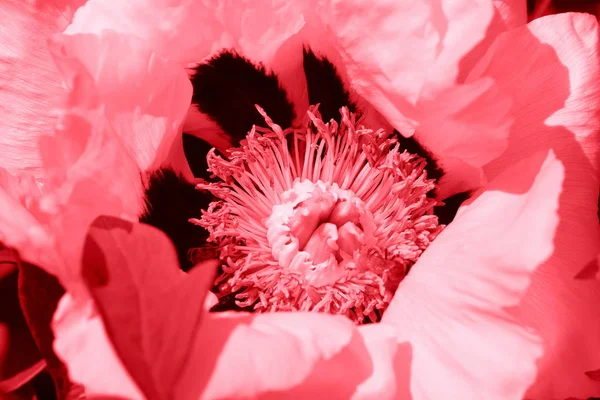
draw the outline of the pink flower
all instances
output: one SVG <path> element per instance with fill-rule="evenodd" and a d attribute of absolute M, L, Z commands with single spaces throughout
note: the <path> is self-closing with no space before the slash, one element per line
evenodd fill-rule
<path fill-rule="evenodd" d="M 244 397 L 304 398 L 317 394 L 333 398 L 560 398 L 598 395 L 600 312 L 593 305 L 600 296 L 598 281 L 574 278 L 598 253 L 598 100 L 597 21 L 587 15 L 567 14 L 542 18 L 525 25 L 524 3 L 482 1 L 378 2 L 346 1 L 248 3 L 132 0 L 126 4 L 91 0 L 77 12 L 66 32 L 51 39 L 50 52 L 68 87 L 54 137 L 39 137 L 47 131 L 31 129 L 28 143 L 40 142 L 40 157 L 19 145 L 13 148 L 6 166 L 12 174 L 24 170 L 18 159 L 29 156 L 44 186 L 36 192 L 9 177 L 1 192 L 0 227 L 3 242 L 18 249 L 22 257 L 57 275 L 68 291 L 54 317 L 55 349 L 67 364 L 72 380 L 84 384 L 89 395 L 115 395 L 131 398 L 221 398 Z M 436 186 L 440 199 L 467 189 L 473 193 L 444 231 L 425 229 L 434 238 L 399 284 L 380 323 L 356 326 L 344 316 L 305 312 L 247 313 L 205 313 L 205 299 L 215 264 L 199 265 L 188 274 L 180 272 L 174 247 L 159 230 L 131 221 L 141 208 L 137 174 L 167 163 L 181 168 L 180 143 L 174 140 L 189 104 L 189 85 L 182 74 L 187 63 L 207 60 L 225 46 L 275 71 L 303 117 L 308 107 L 301 74 L 303 44 L 330 58 L 365 114 L 364 125 L 413 136 L 434 155 L 445 174 Z M 221 129 L 192 107 L 184 126 L 224 150 L 232 139 L 211 134 Z M 8 115 L 6 119 L 16 126 L 13 138 L 25 132 L 21 115 Z M 328 183 L 321 192 L 324 198 L 347 195 Z M 316 245 L 312 258 L 333 256 L 337 267 L 344 263 Z M 353 224 L 346 233 L 359 237 L 365 225 Z M 313 120 L 323 137 L 333 129 Z M 407 164 L 408 172 L 418 170 L 419 161 Z M 35 105 L 16 95 L 26 110 Z M 247 145 L 256 145 L 261 136 L 255 133 Z M 318 179 L 312 179 L 311 194 L 316 192 Z M 414 218 L 431 214 L 429 208 Z"/>

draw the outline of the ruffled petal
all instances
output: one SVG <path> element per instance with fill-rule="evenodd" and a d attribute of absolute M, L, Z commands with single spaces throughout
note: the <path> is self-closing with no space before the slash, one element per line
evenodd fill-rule
<path fill-rule="evenodd" d="M 486 166 L 485 173 L 492 178 L 505 167 L 540 150 L 552 148 L 567 167 L 571 161 L 581 164 L 580 156 L 586 155 L 595 172 L 598 168 L 600 145 L 600 116 L 598 112 L 600 105 L 600 89 L 597 84 L 600 77 L 598 62 L 598 22 L 592 15 L 571 13 L 544 17 L 531 22 L 526 26 L 507 32 L 500 36 L 468 77 L 467 82 L 490 76 L 501 89 L 513 98 L 511 113 L 515 119 L 509 139 L 509 147 L 502 157 Z"/>
<path fill-rule="evenodd" d="M 540 361 L 538 381 L 528 394 L 532 398 L 588 397 L 600 393 L 600 384 L 587 376 L 586 372 L 600 368 L 600 311 L 589 305 L 600 302 L 600 289 L 595 282 L 573 278 L 600 252 L 600 236 L 597 217 L 598 185 L 598 162 L 600 158 L 600 98 L 598 56 L 598 24 L 593 16 L 582 14 L 561 14 L 538 19 L 519 29 L 502 35 L 490 49 L 488 54 L 473 71 L 474 76 L 491 76 L 505 92 L 510 92 L 514 100 L 513 111 L 515 122 L 512 127 L 507 151 L 498 159 L 483 168 L 490 179 L 508 166 L 535 152 L 552 150 L 565 167 L 565 177 L 559 210 L 560 221 L 553 255 L 533 276 L 532 284 L 519 310 L 521 318 L 534 327 L 543 339 L 546 352 Z"/>
<path fill-rule="evenodd" d="M 460 398 L 521 399 L 536 375 L 536 360 L 542 353 L 542 342 L 521 320 L 507 312 L 508 308 L 518 307 L 534 272 L 552 253 L 554 237 L 558 223 L 557 211 L 564 173 L 563 167 L 553 154 L 540 153 L 506 171 L 470 204 L 463 206 L 454 221 L 446 228 L 423 254 L 400 285 L 390 306 L 384 315 L 382 323 L 396 325 L 399 340 L 406 340 L 413 347 L 411 390 L 414 399 Z"/>
<path fill-rule="evenodd" d="M 459 73 L 459 61 L 482 39 L 493 16 L 493 8 L 491 3 L 466 0 L 456 1 L 433 0 L 424 2 L 394 1 L 332 1 L 323 2 L 318 12 L 336 40 L 338 48 L 346 64 L 349 76 L 357 91 L 379 110 L 393 126 L 405 135 L 412 135 L 421 118 L 421 112 L 416 106 L 418 99 L 429 92 L 454 85 Z"/>
<path fill-rule="evenodd" d="M 51 134 L 56 120 L 55 109 L 61 106 L 66 96 L 60 75 L 53 63 L 47 47 L 48 38 L 66 27 L 79 1 L 67 1 L 55 2 L 51 1 L 35 2 L 16 0 L 7 0 L 0 3 L 0 18 L 3 22 L 0 37 L 0 127 L 1 134 L 0 141 L 1 166 L 10 172 L 27 171 L 38 177 L 42 176 L 42 167 L 37 148 L 37 138 L 43 134 Z"/>
<path fill-rule="evenodd" d="M 120 136 L 143 172 L 160 166 L 167 157 L 175 137 L 179 133 L 190 103 L 192 88 L 185 71 L 176 65 L 165 61 L 147 49 L 146 44 L 135 38 L 110 32 L 106 32 L 99 36 L 91 35 L 61 35 L 52 39 L 51 50 L 58 66 L 69 82 L 78 74 L 84 74 L 92 77 L 97 96 L 96 101 L 103 103 L 105 116 L 116 133 Z"/>
<path fill-rule="evenodd" d="M 56 266 L 59 262 L 59 258 L 54 248 L 54 243 L 52 235 L 44 224 L 43 218 L 39 219 L 29 208 L 40 203 L 41 194 L 29 184 L 24 184 L 36 179 L 31 176 L 16 177 L 5 170 L 0 169 L 0 210 L 0 241 L 6 246 L 20 250 L 22 257 L 37 265 Z"/>
<path fill-rule="evenodd" d="M 3 242 L 19 251 L 22 259 L 43 268 L 60 279 L 62 284 L 68 287 L 70 282 L 77 284 L 80 254 L 85 234 L 90 223 L 97 215 L 126 215 L 130 218 L 136 218 L 143 208 L 142 185 L 139 168 L 113 130 L 105 115 L 106 103 L 101 102 L 93 80 L 81 69 L 71 77 L 71 90 L 65 108 L 59 113 L 57 127 L 53 136 L 40 136 L 39 141 L 39 151 L 44 165 L 46 181 L 42 192 L 27 181 L 3 174 L 0 196 L 3 205 L 0 209 L 0 231 Z"/>
<path fill-rule="evenodd" d="M 304 21 L 294 2 L 279 0 L 256 2 L 186 0 L 182 1 L 156 0 L 129 0 L 125 6 L 120 0 L 91 0 L 78 11 L 72 23 L 66 30 L 67 34 L 86 33 L 98 34 L 106 30 L 110 30 L 139 37 L 160 55 L 181 63 L 199 62 L 216 51 L 225 47 L 238 49 L 253 60 L 269 60 L 285 40 L 301 28 Z"/>

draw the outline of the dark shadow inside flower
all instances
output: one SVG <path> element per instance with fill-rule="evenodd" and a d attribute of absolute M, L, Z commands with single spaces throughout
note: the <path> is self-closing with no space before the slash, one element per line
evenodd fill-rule
<path fill-rule="evenodd" d="M 69 379 L 66 367 L 55 353 L 53 348 L 54 334 L 51 328 L 51 321 L 59 301 L 65 291 L 59 282 L 57 278 L 38 267 L 23 261 L 20 265 L 19 278 L 19 293 L 20 303 L 35 341 L 47 364 L 47 370 L 51 375 L 59 397 L 71 392 L 74 387 Z"/>
<path fill-rule="evenodd" d="M 140 221 L 159 228 L 169 236 L 176 247 L 181 268 L 186 271 L 192 268 L 193 264 L 190 260 L 188 254 L 190 249 L 201 247 L 205 244 L 208 234 L 205 229 L 189 222 L 190 218 L 196 217 L 201 209 L 206 209 L 212 200 L 212 196 L 207 193 L 196 190 L 194 184 L 187 181 L 171 169 L 167 168 L 154 172 L 150 178 L 146 193 L 146 212 L 140 217 Z M 193 141 L 194 144 L 201 142 L 201 138 Z"/>
<path fill-rule="evenodd" d="M 197 66 L 191 80 L 194 90 L 191 102 L 202 112 L 210 116 L 232 139 L 232 145 L 237 145 L 246 135 L 253 125 L 265 126 L 263 118 L 255 111 L 254 104 L 261 104 L 277 124 L 287 127 L 291 126 L 295 115 L 294 106 L 289 102 L 286 92 L 281 86 L 276 76 L 271 72 L 267 72 L 263 65 L 256 65 L 234 52 L 224 51 L 208 61 Z"/>
<path fill-rule="evenodd" d="M 329 121 L 333 119 L 339 120 L 341 116 L 340 111 L 341 107 L 348 107 L 349 112 L 356 113 L 357 109 L 356 105 L 351 99 L 350 93 L 346 89 L 343 84 L 334 65 L 325 57 L 318 57 L 309 47 L 304 47 L 303 52 L 303 67 L 306 79 L 309 104 L 314 105 L 319 104 L 319 112 L 324 121 Z"/>
<path fill-rule="evenodd" d="M 24 385 L 35 375 L 45 367 L 34 340 L 30 332 L 20 307 L 17 289 L 18 270 L 15 262 L 10 262 L 4 257 L 0 262 L 0 298 L 2 306 L 0 310 L 0 394 L 11 392 Z"/>

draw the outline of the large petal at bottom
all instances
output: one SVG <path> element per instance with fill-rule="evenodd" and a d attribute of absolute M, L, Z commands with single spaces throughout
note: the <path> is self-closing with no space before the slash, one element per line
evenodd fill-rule
<path fill-rule="evenodd" d="M 196 266 L 188 275 L 178 270 L 175 252 L 165 236 L 154 228 L 113 218 L 96 219 L 89 232 L 83 256 L 83 276 L 92 298 L 65 296 L 55 317 L 56 351 L 68 366 L 72 380 L 85 385 L 87 394 L 124 396 L 133 398 L 177 399 L 258 397 L 265 398 L 304 398 L 311 395 L 326 394 L 331 398 L 394 398 L 397 386 L 408 388 L 408 381 L 396 384 L 393 364 L 403 365 L 402 371 L 409 371 L 410 348 L 397 346 L 394 328 L 381 325 L 358 329 L 346 318 L 314 313 L 280 313 L 257 315 L 242 313 L 204 314 L 203 299 L 216 265 L 210 262 Z M 86 360 L 95 350 L 96 360 L 93 366 L 84 367 Z"/>
<path fill-rule="evenodd" d="M 408 341 L 413 349 L 411 388 L 413 399 L 509 399 L 520 400 L 536 375 L 536 361 L 542 354 L 542 343 L 533 330 L 506 310 L 510 307 L 518 307 L 534 272 L 552 253 L 558 219 L 557 210 L 564 170 L 554 155 L 539 154 L 509 169 L 492 182 L 485 191 L 469 204 L 462 207 L 455 219 L 438 237 L 424 253 L 401 284 L 381 322 L 397 326 L 399 340 Z"/>

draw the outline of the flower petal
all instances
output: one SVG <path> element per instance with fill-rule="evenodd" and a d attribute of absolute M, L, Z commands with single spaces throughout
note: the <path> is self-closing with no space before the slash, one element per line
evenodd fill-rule
<path fill-rule="evenodd" d="M 165 61 L 146 48 L 144 43 L 135 38 L 110 32 L 106 32 L 99 36 L 91 35 L 62 35 L 52 38 L 51 50 L 60 69 L 70 82 L 76 74 L 87 74 L 92 77 L 99 101 L 104 104 L 104 112 L 112 127 L 122 139 L 128 149 L 136 159 L 141 170 L 145 171 L 159 167 L 167 157 L 175 137 L 179 133 L 190 103 L 192 88 L 185 71 L 174 64 Z"/>
<path fill-rule="evenodd" d="M 190 351 L 190 363 L 182 373 L 178 386 L 180 399 L 188 390 L 190 395 L 203 392 L 202 398 L 230 398 L 235 397 L 250 398 L 269 393 L 275 398 L 305 398 L 319 394 L 332 398 L 350 398 L 357 385 L 368 377 L 372 368 L 364 344 L 350 321 L 343 318 L 314 313 L 277 313 L 253 315 L 247 314 L 220 313 L 208 315 Z M 354 366 L 351 370 L 347 369 L 348 364 Z M 345 384 L 340 384 L 342 376 Z"/>
<path fill-rule="evenodd" d="M 60 301 L 54 317 L 52 327 L 55 337 L 54 350 L 67 366 L 69 370 L 69 375 L 72 381 L 84 385 L 86 395 L 92 398 L 96 396 L 114 396 L 121 399 L 136 400 L 143 400 L 144 397 L 120 361 L 107 335 L 101 318 L 95 309 L 91 299 L 77 299 L 67 292 Z"/>
<path fill-rule="evenodd" d="M 485 171 L 490 178 L 496 175 L 505 167 L 538 151 L 553 148 L 558 157 L 568 166 L 571 161 L 581 164 L 582 148 L 594 170 L 598 171 L 598 155 L 600 151 L 600 117 L 597 112 L 600 105 L 600 89 L 596 83 L 600 78 L 600 69 L 598 65 L 598 21 L 591 15 L 570 13 L 536 19 L 525 26 L 502 34 L 491 47 L 487 54 L 471 72 L 466 81 L 472 81 L 485 77 L 491 77 L 501 89 L 513 98 L 512 110 L 515 120 L 511 130 L 509 147 L 502 157 L 486 166 Z"/>
<path fill-rule="evenodd" d="M 163 234 L 153 228 L 112 218 L 100 218 L 91 226 L 83 259 L 84 277 L 106 327 L 106 332 L 123 364 L 147 397 L 171 399 L 224 398 L 264 395 L 302 398 L 314 394 L 329 394 L 331 398 L 369 399 L 374 397 L 393 399 L 396 390 L 393 364 L 402 365 L 406 372 L 410 361 L 410 348 L 399 348 L 396 343 L 395 329 L 381 325 L 358 330 L 345 318 L 313 313 L 280 313 L 256 315 L 241 313 L 219 313 L 202 315 L 205 306 L 202 299 L 215 267 L 211 262 L 197 266 L 189 275 L 178 270 L 175 253 Z M 76 326 L 61 322 L 62 317 L 57 313 L 56 350 L 68 365 L 73 379 L 91 388 L 93 394 L 114 394 L 114 387 L 127 389 L 126 395 L 138 399 L 131 390 L 128 376 L 121 367 L 108 371 L 102 369 L 118 362 L 106 340 L 100 321 L 81 323 Z M 102 359 L 94 368 L 88 366 L 86 372 L 81 372 L 82 352 L 87 353 L 92 347 L 93 342 L 104 351 L 95 356 Z M 77 329 L 89 329 L 88 334 Z M 347 365 L 355 366 L 350 372 Z M 76 343 L 69 348 L 69 341 Z M 82 340 L 89 343 L 79 345 Z"/>
<path fill-rule="evenodd" d="M 516 119 L 512 127 L 507 151 L 498 159 L 483 168 L 487 176 L 493 178 L 508 166 L 535 152 L 552 150 L 565 167 L 564 189 L 560 199 L 559 215 L 560 219 L 553 256 L 532 276 L 532 284 L 519 310 L 521 319 L 536 329 L 544 341 L 545 355 L 539 362 L 539 378 L 527 396 L 537 398 L 589 397 L 600 393 L 600 385 L 584 373 L 600 368 L 600 312 L 589 305 L 600 301 L 600 289 L 594 281 L 574 279 L 588 263 L 600 253 L 600 235 L 597 217 L 598 191 L 598 162 L 600 158 L 600 99 L 598 55 L 598 23 L 593 16 L 582 14 L 563 14 L 536 19 L 525 27 L 503 34 L 490 49 L 488 55 L 473 71 L 474 76 L 491 76 L 503 90 L 511 93 L 514 99 L 513 112 Z M 530 61 L 523 64 L 525 54 Z"/>
<path fill-rule="evenodd" d="M 503 93 L 492 79 L 484 78 L 440 91 L 432 99 L 420 99 L 419 106 L 425 114 L 415 134 L 415 139 L 434 155 L 445 174 L 439 182 L 438 196 L 443 199 L 460 192 L 483 186 L 485 182 L 481 167 L 503 153 L 507 145 L 507 140 L 513 120 L 510 114 L 512 102 L 509 96 Z"/>
<path fill-rule="evenodd" d="M 29 262 L 40 265 L 57 265 L 58 256 L 53 248 L 54 243 L 50 233 L 40 220 L 28 210 L 27 206 L 33 198 L 37 200 L 41 197 L 41 193 L 34 194 L 33 186 L 24 182 L 30 182 L 33 177 L 15 177 L 7 171 L 0 169 L 0 208 L 0 240 L 5 245 L 20 250 L 22 258 L 26 258 Z"/>
<path fill-rule="evenodd" d="M 98 102 L 98 93 L 90 76 L 82 72 L 74 75 L 72 88 L 65 109 L 60 112 L 54 136 L 43 136 L 39 138 L 40 154 L 44 163 L 46 182 L 42 192 L 27 181 L 3 174 L 3 187 L 0 194 L 3 206 L 0 210 L 0 232 L 5 243 L 19 251 L 22 259 L 43 268 L 60 279 L 62 284 L 68 288 L 70 283 L 77 285 L 80 255 L 84 237 L 90 222 L 98 215 L 125 215 L 135 219 L 143 208 L 142 184 L 138 167 L 112 129 L 104 114 L 104 105 Z"/>
<path fill-rule="evenodd" d="M 400 340 L 407 340 L 413 348 L 411 391 L 415 399 L 456 398 L 522 399 L 526 390 L 535 378 L 535 361 L 541 354 L 541 343 L 534 333 L 505 309 L 518 306 L 534 271 L 551 255 L 558 219 L 556 214 L 564 171 L 561 164 L 552 153 L 546 156 L 540 153 L 506 171 L 470 204 L 462 207 L 455 219 L 438 237 L 424 253 L 401 284 L 381 322 L 396 325 Z"/>
<path fill-rule="evenodd" d="M 359 93 L 374 105 L 396 129 L 408 136 L 412 135 L 421 117 L 421 112 L 414 106 L 423 94 L 452 86 L 459 75 L 459 61 L 466 54 L 483 38 L 493 15 L 493 8 L 491 3 L 466 0 L 456 1 L 432 0 L 421 2 L 386 0 L 372 1 L 356 0 L 348 1 L 326 1 L 318 11 L 337 43 L 340 52 L 345 61 L 351 81 Z"/>
<path fill-rule="evenodd" d="M 527 2 L 522 0 L 493 0 L 493 3 L 501 18 L 507 28 L 516 28 L 526 24 L 527 22 Z"/>
<path fill-rule="evenodd" d="M 200 266 L 187 275 L 179 269 L 176 253 L 171 243 L 161 231 L 148 225 L 136 224 L 112 217 L 100 217 L 92 223 L 87 237 L 82 259 L 83 277 L 104 319 L 107 331 L 121 359 L 146 396 L 150 398 L 180 398 L 171 395 L 181 370 L 188 359 L 188 349 L 204 312 L 204 298 L 212 281 L 216 264 Z"/>
<path fill-rule="evenodd" d="M 2 134 L 0 141 L 0 152 L 2 156 L 2 167 L 14 174 L 18 171 L 27 171 L 33 173 L 38 178 L 42 176 L 41 163 L 37 149 L 37 139 L 42 134 L 50 134 L 56 121 L 55 108 L 60 106 L 66 96 L 60 75 L 53 63 L 47 48 L 47 41 L 50 36 L 59 32 L 67 26 L 74 10 L 81 2 L 76 0 L 57 2 L 35 2 L 16 0 L 7 0 L 0 3 L 0 18 L 3 22 L 0 37 L 0 127 Z"/>
<path fill-rule="evenodd" d="M 120 0 L 90 0 L 85 6 L 79 9 L 72 23 L 66 30 L 67 34 L 86 33 L 99 34 L 107 29 L 133 35 L 141 39 L 160 55 L 180 63 L 199 62 L 216 51 L 224 47 L 238 49 L 252 59 L 261 61 L 270 59 L 285 40 L 300 29 L 305 21 L 295 7 L 295 3 L 283 0 L 275 0 L 259 2 L 219 1 L 209 0 L 205 1 L 187 0 L 180 1 L 164 0 L 129 0 L 125 6 Z"/>

